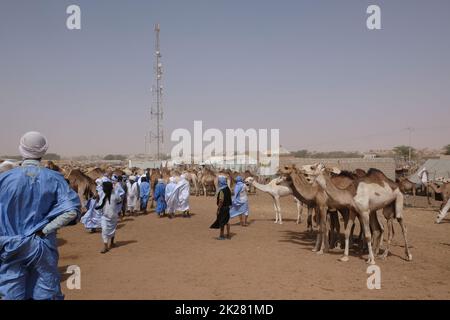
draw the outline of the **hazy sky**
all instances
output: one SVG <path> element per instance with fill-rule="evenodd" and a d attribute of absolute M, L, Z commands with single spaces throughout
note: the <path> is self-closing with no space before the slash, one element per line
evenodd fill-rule
<path fill-rule="evenodd" d="M 154 23 L 161 23 L 161 48 L 164 66 L 164 98 L 166 143 L 175 128 L 193 129 L 193 120 L 203 120 L 204 128 L 280 128 L 281 144 L 289 149 L 332 150 L 366 150 L 374 148 L 386 148 L 408 143 L 408 125 L 417 128 L 413 135 L 413 146 L 438 148 L 450 142 L 450 0 L 415 1 L 347 0 L 336 1 L 188 0 L 179 1 L 47 0 L 34 1 L 2 0 L 0 4 L 0 154 L 17 154 L 17 144 L 21 134 L 29 130 L 40 130 L 48 136 L 52 151 L 66 155 L 120 153 L 143 153 L 145 133 L 150 129 L 149 111 L 152 100 L 154 49 Z M 82 12 L 82 30 L 72 32 L 66 28 L 66 7 L 78 3 Z M 381 6 L 382 30 L 370 31 L 366 28 L 366 9 L 370 3 Z"/>

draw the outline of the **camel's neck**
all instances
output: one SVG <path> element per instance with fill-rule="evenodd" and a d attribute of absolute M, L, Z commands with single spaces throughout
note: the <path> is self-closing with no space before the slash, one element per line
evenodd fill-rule
<path fill-rule="evenodd" d="M 433 189 L 435 193 L 442 193 L 442 191 L 440 187 L 434 183 L 432 183 L 428 185 Z"/>
<path fill-rule="evenodd" d="M 310 201 L 314 201 L 317 194 L 317 188 L 314 187 L 302 177 L 297 174 L 293 173 L 290 176 L 293 183 L 293 189 L 294 195 L 296 195 L 300 196 L 303 200 Z"/>
<path fill-rule="evenodd" d="M 265 192 L 269 192 L 270 190 L 269 186 L 267 185 L 261 184 L 255 181 L 252 182 L 254 183 L 252 183 L 255 188 L 261 191 Z"/>

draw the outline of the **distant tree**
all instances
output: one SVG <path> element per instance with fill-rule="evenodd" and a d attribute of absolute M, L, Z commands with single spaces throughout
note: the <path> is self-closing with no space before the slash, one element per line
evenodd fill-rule
<path fill-rule="evenodd" d="M 405 159 L 408 159 L 409 157 L 409 153 L 410 147 L 405 145 L 400 145 L 402 146 L 396 146 L 393 150 L 395 154 Z M 411 147 L 411 158 L 415 157 L 416 153 L 416 151 L 415 149 Z"/>
<path fill-rule="evenodd" d="M 308 150 L 303 149 L 301 150 L 300 150 L 293 152 L 294 157 L 301 158 L 307 158 L 309 154 Z"/>
<path fill-rule="evenodd" d="M 106 156 L 105 155 L 104 160 L 111 161 L 115 160 L 122 161 L 126 160 L 128 158 L 124 155 L 111 155 L 111 154 Z"/>
<path fill-rule="evenodd" d="M 447 144 L 444 148 L 444 154 L 446 155 L 450 155 L 450 143 L 448 146 Z"/>
<path fill-rule="evenodd" d="M 54 161 L 61 160 L 61 156 L 55 153 L 49 153 L 43 156 L 43 160 L 50 160 Z"/>
<path fill-rule="evenodd" d="M 1 159 L 19 160 L 22 160 L 22 157 L 18 155 L 3 155 L 5 156 L 1 156 Z"/>

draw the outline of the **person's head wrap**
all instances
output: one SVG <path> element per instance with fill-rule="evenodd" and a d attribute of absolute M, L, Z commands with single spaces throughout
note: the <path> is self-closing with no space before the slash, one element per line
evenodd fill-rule
<path fill-rule="evenodd" d="M 98 178 L 100 179 L 96 179 L 95 182 L 97 186 L 101 186 L 103 182 L 102 179 Z"/>
<path fill-rule="evenodd" d="M 169 178 L 169 180 L 172 184 L 173 183 L 176 181 L 175 176 L 174 178 L 173 176 Z"/>
<path fill-rule="evenodd" d="M 40 159 L 44 156 L 48 149 L 48 142 L 45 136 L 38 132 L 31 131 L 23 135 L 20 141 L 19 149 L 20 153 L 24 159 Z"/>
<path fill-rule="evenodd" d="M 227 180 L 225 176 L 219 176 L 218 178 L 218 182 L 219 190 L 221 190 L 227 187 L 228 187 Z"/>
<path fill-rule="evenodd" d="M 161 178 L 159 178 L 158 181 L 158 183 L 164 183 L 164 180 Z"/>
<path fill-rule="evenodd" d="M 243 182 L 243 178 L 241 176 L 237 176 L 236 178 L 236 182 L 238 183 L 242 183 Z"/>
<path fill-rule="evenodd" d="M 180 177 L 180 179 L 184 180 L 185 178 L 186 180 L 186 175 L 185 174 L 181 174 Z"/>
<path fill-rule="evenodd" d="M 118 182 L 118 177 L 115 175 L 113 175 L 111 179 L 113 183 L 114 182 Z"/>
<path fill-rule="evenodd" d="M 136 181 L 136 177 L 134 176 L 130 176 L 129 179 L 131 181 Z"/>
<path fill-rule="evenodd" d="M 102 182 L 103 183 L 107 182 L 111 182 L 111 180 L 106 176 L 105 176 L 101 178 Z"/>

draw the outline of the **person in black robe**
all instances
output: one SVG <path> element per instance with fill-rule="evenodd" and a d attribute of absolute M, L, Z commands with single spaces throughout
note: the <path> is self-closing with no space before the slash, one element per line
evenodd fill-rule
<path fill-rule="evenodd" d="M 225 239 L 224 233 L 225 225 L 227 228 L 227 239 L 231 239 L 230 232 L 230 226 L 229 222 L 230 216 L 230 207 L 232 204 L 231 191 L 228 187 L 226 177 L 220 176 L 218 180 L 219 187 L 219 191 L 217 195 L 217 204 L 218 208 L 216 221 L 209 228 L 216 229 L 220 229 L 220 236 L 216 239 L 221 240 Z"/>

